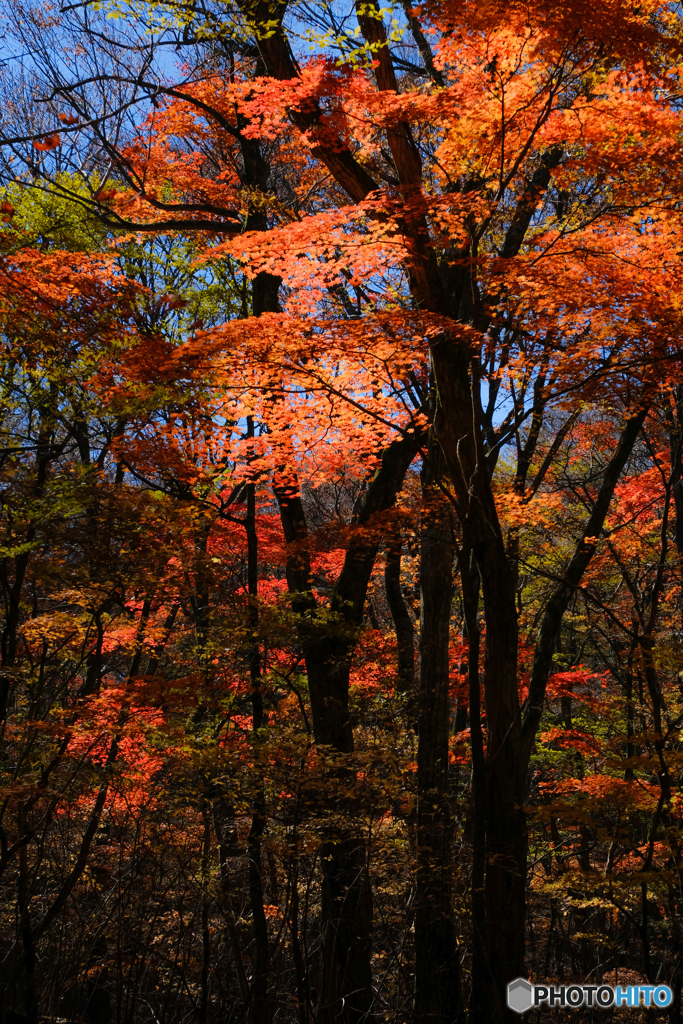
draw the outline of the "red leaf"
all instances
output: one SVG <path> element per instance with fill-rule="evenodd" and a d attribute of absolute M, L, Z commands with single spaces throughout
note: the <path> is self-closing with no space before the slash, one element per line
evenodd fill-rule
<path fill-rule="evenodd" d="M 61 143 L 60 137 L 56 132 L 52 135 L 48 136 L 42 141 L 37 141 L 33 143 L 33 147 L 37 150 L 41 152 L 49 151 L 58 147 Z"/>
<path fill-rule="evenodd" d="M 112 188 L 108 189 L 101 189 L 96 192 L 93 197 L 97 202 L 104 203 L 111 201 L 117 196 L 117 191 Z"/>
<path fill-rule="evenodd" d="M 173 293 L 168 293 L 161 296 L 159 300 L 159 304 L 170 310 L 184 308 L 189 304 L 189 300 L 183 299 L 180 295 Z"/>

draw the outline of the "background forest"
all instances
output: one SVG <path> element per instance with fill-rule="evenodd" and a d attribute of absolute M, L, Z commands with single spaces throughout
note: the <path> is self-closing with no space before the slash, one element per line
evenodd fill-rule
<path fill-rule="evenodd" d="M 510 979 L 671 984 L 675 999 L 667 1010 L 615 1010 L 625 1020 L 680 1020 L 683 977 L 683 263 L 683 15 L 678 4 L 651 0 L 425 0 L 417 5 L 290 0 L 3 1 L 0 49 L 0 582 L 3 612 L 0 677 L 0 1024 L 290 1024 L 510 1024 L 504 993 Z"/>

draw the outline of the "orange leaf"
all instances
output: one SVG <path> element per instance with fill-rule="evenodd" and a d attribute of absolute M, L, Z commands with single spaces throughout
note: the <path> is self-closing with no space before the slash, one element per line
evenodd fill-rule
<path fill-rule="evenodd" d="M 33 143 L 33 147 L 38 151 L 43 152 L 51 151 L 60 145 L 61 141 L 58 133 L 53 133 L 55 134 L 47 136 L 43 141 L 37 141 Z"/>
<path fill-rule="evenodd" d="M 186 300 L 177 294 L 173 293 L 168 293 L 161 296 L 159 300 L 160 305 L 164 306 L 169 310 L 185 308 L 189 304 L 189 300 Z"/>

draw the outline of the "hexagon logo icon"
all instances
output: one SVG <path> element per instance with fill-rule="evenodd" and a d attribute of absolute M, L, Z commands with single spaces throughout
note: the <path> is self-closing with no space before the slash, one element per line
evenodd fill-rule
<path fill-rule="evenodd" d="M 518 978 L 509 983 L 507 991 L 507 1003 L 509 1008 L 520 1014 L 527 1012 L 533 1005 L 533 987 L 526 979 Z"/>

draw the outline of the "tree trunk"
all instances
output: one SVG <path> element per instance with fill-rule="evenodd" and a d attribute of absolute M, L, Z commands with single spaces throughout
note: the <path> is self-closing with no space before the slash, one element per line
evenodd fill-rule
<path fill-rule="evenodd" d="M 459 961 L 452 904 L 451 867 L 452 822 L 448 794 L 449 688 L 449 631 L 453 583 L 452 565 L 454 554 L 449 503 L 438 488 L 438 480 L 442 476 L 443 458 L 437 444 L 431 442 L 422 474 L 423 496 L 421 550 L 420 681 L 417 769 L 417 870 L 415 932 L 416 971 L 415 1020 L 424 1024 L 453 1024 L 459 1016 L 460 996 Z"/>
<path fill-rule="evenodd" d="M 319 1024 L 354 1024 L 368 1017 L 372 1000 L 371 944 L 372 914 L 372 896 L 364 837 L 346 834 L 342 825 L 330 839 L 322 844 L 320 855 L 324 866 L 321 909 L 322 921 L 322 981 L 317 1017 Z"/>
<path fill-rule="evenodd" d="M 262 837 L 266 827 L 265 808 L 265 789 L 261 759 L 262 732 L 268 721 L 263 699 L 259 637 L 258 577 L 258 539 L 256 525 L 255 484 L 250 482 L 247 486 L 247 503 L 246 526 L 248 555 L 247 562 L 248 588 L 248 654 L 252 701 L 252 739 L 257 780 L 252 820 L 247 846 L 250 903 L 254 928 L 254 960 L 252 996 L 250 1011 L 250 1024 L 267 1024 L 272 1015 L 268 997 L 269 959 L 268 931 L 264 905 L 262 855 Z M 248 437 L 254 437 L 253 419 L 249 415 L 247 419 Z"/>
<path fill-rule="evenodd" d="M 401 567 L 402 539 L 399 530 L 394 527 L 388 531 L 386 542 L 385 579 L 385 591 L 397 638 L 398 674 L 397 690 L 404 695 L 409 706 L 414 696 L 415 682 L 414 659 L 415 661 L 413 624 L 404 599 L 401 587 Z"/>
<path fill-rule="evenodd" d="M 38 1024 L 38 1005 L 36 987 L 36 958 L 34 938 L 31 925 L 28 856 L 28 844 L 23 844 L 19 852 L 18 895 L 19 925 L 23 952 L 22 962 L 23 974 L 23 999 L 26 1016 L 26 1024 Z M 29 831 L 24 813 L 24 803 L 19 806 L 18 824 L 20 831 L 25 834 Z"/>
<path fill-rule="evenodd" d="M 493 980 L 490 974 L 486 949 L 486 936 L 487 932 L 485 888 L 486 857 L 486 768 L 481 711 L 479 670 L 481 636 L 478 622 L 479 576 L 476 561 L 471 551 L 459 551 L 458 555 L 462 586 L 464 621 L 468 644 L 467 672 L 472 762 L 472 805 L 473 815 L 471 897 L 472 927 L 472 957 L 470 1003 L 470 1020 L 485 1021 L 487 1012 L 487 991 Z"/>
<path fill-rule="evenodd" d="M 485 991 L 489 1003 L 485 1013 L 486 1024 L 513 1018 L 506 1005 L 506 985 L 524 970 L 526 839 L 525 815 L 521 809 L 525 769 L 521 755 L 521 720 L 517 686 L 518 633 L 514 578 L 510 570 L 485 458 L 481 435 L 472 429 L 472 419 L 480 419 L 476 376 L 470 384 L 470 362 L 457 337 L 443 336 L 431 350 L 439 398 L 435 420 L 436 433 L 443 450 L 452 481 L 465 547 L 473 549 L 480 575 L 486 630 L 484 673 L 487 732 L 487 774 L 485 791 L 475 790 L 475 817 L 482 813 L 479 804 L 483 798 L 486 829 L 486 875 L 485 880 L 487 968 L 492 981 Z"/>

